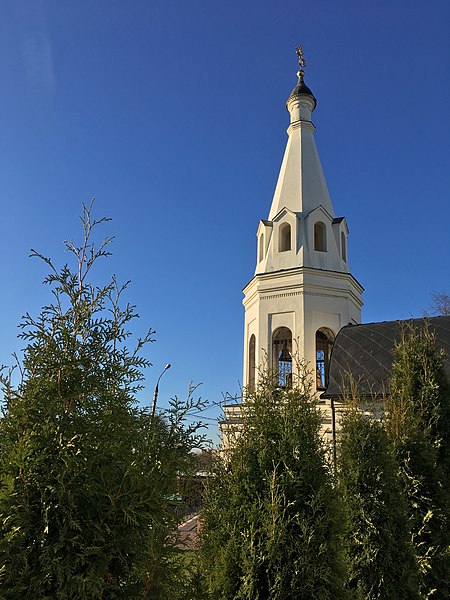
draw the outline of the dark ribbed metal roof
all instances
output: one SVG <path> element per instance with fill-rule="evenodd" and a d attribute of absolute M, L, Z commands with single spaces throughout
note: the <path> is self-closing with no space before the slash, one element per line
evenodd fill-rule
<path fill-rule="evenodd" d="M 312 97 L 314 104 L 314 108 L 317 104 L 317 101 L 312 92 L 309 88 L 304 82 L 303 77 L 298 76 L 300 77 L 296 86 L 292 91 L 287 100 L 287 104 L 292 98 L 304 95 Z"/>
<path fill-rule="evenodd" d="M 392 353 L 394 345 L 400 338 L 402 328 L 409 324 L 419 328 L 423 326 L 425 319 L 411 319 L 413 320 L 383 322 L 358 325 L 349 325 L 342 328 L 337 335 L 333 348 L 330 362 L 329 377 L 329 384 L 322 398 L 338 398 L 342 396 L 342 388 L 349 384 L 349 375 L 357 384 L 359 393 L 364 396 L 378 396 L 389 392 L 389 381 L 393 359 Z M 450 380 L 450 316 L 428 318 L 429 330 L 435 333 L 437 345 L 446 351 L 445 371 Z"/>

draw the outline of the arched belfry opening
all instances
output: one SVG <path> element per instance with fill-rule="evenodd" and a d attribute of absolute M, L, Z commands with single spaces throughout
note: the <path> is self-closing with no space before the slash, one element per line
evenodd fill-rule
<path fill-rule="evenodd" d="M 314 224 L 314 250 L 319 251 L 326 252 L 327 248 L 326 231 L 326 225 L 322 222 L 319 221 Z"/>
<path fill-rule="evenodd" d="M 291 227 L 289 223 L 284 223 L 280 226 L 279 235 L 279 252 L 283 252 L 291 250 Z"/>
<path fill-rule="evenodd" d="M 248 380 L 247 384 L 250 391 L 254 390 L 255 385 L 256 365 L 256 338 L 254 334 L 252 334 L 249 341 L 248 366 Z"/>
<path fill-rule="evenodd" d="M 331 352 L 335 337 L 333 332 L 327 328 L 320 328 L 316 333 L 316 386 L 318 390 L 323 390 L 327 387 L 328 383 L 329 364 L 330 360 Z"/>
<path fill-rule="evenodd" d="M 272 367 L 278 378 L 278 385 L 283 388 L 290 387 L 292 383 L 292 333 L 290 329 L 286 327 L 280 327 L 273 332 L 272 343 Z"/>

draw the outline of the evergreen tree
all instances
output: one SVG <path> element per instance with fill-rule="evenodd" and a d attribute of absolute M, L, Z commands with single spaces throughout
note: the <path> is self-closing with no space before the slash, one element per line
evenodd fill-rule
<path fill-rule="evenodd" d="M 177 517 L 168 505 L 168 498 L 176 492 L 178 474 L 189 467 L 192 448 L 198 444 L 196 425 L 186 426 L 184 416 L 194 403 L 190 398 L 185 406 L 176 399 L 167 413 L 151 418 L 149 411 L 138 409 L 135 398 L 143 379 L 142 370 L 149 362 L 139 354 L 143 345 L 151 339 L 151 333 L 137 342 L 136 349 L 129 350 L 129 322 L 137 316 L 132 305 L 120 306 L 123 289 L 115 280 L 104 287 L 97 288 L 87 280 L 96 261 L 107 254 L 108 238 L 97 250 L 91 242 L 92 228 L 100 222 L 91 220 L 91 208 L 83 208 L 84 240 L 79 247 L 67 241 L 67 248 L 77 261 L 74 272 L 66 265 L 58 271 L 50 260 L 43 257 L 51 271 L 45 282 L 52 287 L 53 302 L 43 309 L 38 319 L 25 315 L 21 336 L 27 343 L 20 369 L 20 381 L 15 388 L 7 374 L 3 378 L 4 394 L 3 417 L 0 422 L 0 597 L 9 600 L 112 598 L 166 598 L 176 591 L 177 580 L 172 539 Z"/>
<path fill-rule="evenodd" d="M 342 516 L 336 490 L 332 484 L 332 476 L 326 461 L 325 451 L 319 431 L 321 418 L 306 374 L 302 374 L 291 389 L 276 389 L 269 375 L 254 392 L 249 391 L 243 405 L 243 429 L 228 457 L 219 463 L 205 499 L 203 517 L 204 521 L 202 553 L 209 590 L 213 599 L 279 600 L 283 599 L 310 600 L 340 599 L 348 597 L 345 589 L 346 573 L 341 551 Z"/>
<path fill-rule="evenodd" d="M 450 394 L 443 367 L 445 354 L 436 345 L 435 335 L 426 326 L 419 331 L 412 324 L 402 332 L 401 341 L 395 346 L 388 410 L 388 428 L 394 442 L 403 480 L 404 489 L 409 503 L 409 519 L 417 558 L 421 572 L 421 589 L 423 597 L 442 600 L 450 597 L 450 413 Z"/>
<path fill-rule="evenodd" d="M 358 411 L 358 398 L 352 398 L 348 407 L 342 418 L 339 445 L 339 484 L 346 510 L 347 526 L 346 544 L 349 562 L 350 587 L 357 591 L 357 598 L 364 600 L 418 600 L 418 570 L 410 537 L 407 508 L 392 444 L 383 425 L 378 421 Z"/>

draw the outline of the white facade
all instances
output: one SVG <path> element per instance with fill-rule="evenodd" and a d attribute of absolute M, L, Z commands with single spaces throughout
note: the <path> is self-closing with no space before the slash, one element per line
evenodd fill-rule
<path fill-rule="evenodd" d="M 288 99 L 287 106 L 290 116 L 287 144 L 268 219 L 260 221 L 257 233 L 257 260 L 254 276 L 244 289 L 245 325 L 243 386 L 251 386 L 258 380 L 258 369 L 268 367 L 277 369 L 284 348 L 291 354 L 307 360 L 312 370 L 318 369 L 316 381 L 319 390 L 325 387 L 323 370 L 328 366 L 319 362 L 321 354 L 318 350 L 318 334 L 329 347 L 340 328 L 350 323 L 360 324 L 363 288 L 349 272 L 347 246 L 348 229 L 345 219 L 335 217 L 314 138 L 315 127 L 310 119 L 316 105 L 316 100 L 303 81 L 303 71 L 299 71 L 299 82 Z M 286 339 L 288 329 L 291 335 L 290 346 Z"/>

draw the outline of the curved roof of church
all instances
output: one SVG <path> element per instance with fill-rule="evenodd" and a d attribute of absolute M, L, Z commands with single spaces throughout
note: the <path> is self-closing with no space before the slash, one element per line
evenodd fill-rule
<path fill-rule="evenodd" d="M 307 95 L 311 97 L 314 101 L 314 108 L 317 104 L 317 101 L 314 95 L 308 86 L 305 84 L 302 76 L 300 76 L 297 84 L 288 97 L 287 102 L 293 98 L 303 95 Z"/>
<path fill-rule="evenodd" d="M 329 384 L 321 398 L 339 398 L 343 396 L 342 389 L 349 385 L 350 377 L 357 383 L 359 393 L 363 396 L 377 397 L 389 392 L 389 382 L 393 360 L 393 350 L 395 343 L 400 340 L 402 330 L 409 325 L 420 329 L 427 320 L 430 332 L 435 333 L 437 345 L 445 350 L 446 356 L 444 367 L 450 381 L 450 316 L 442 316 L 423 319 L 414 319 L 402 321 L 393 321 L 356 325 L 349 325 L 342 328 L 337 335 L 331 355 L 329 373 Z"/>

